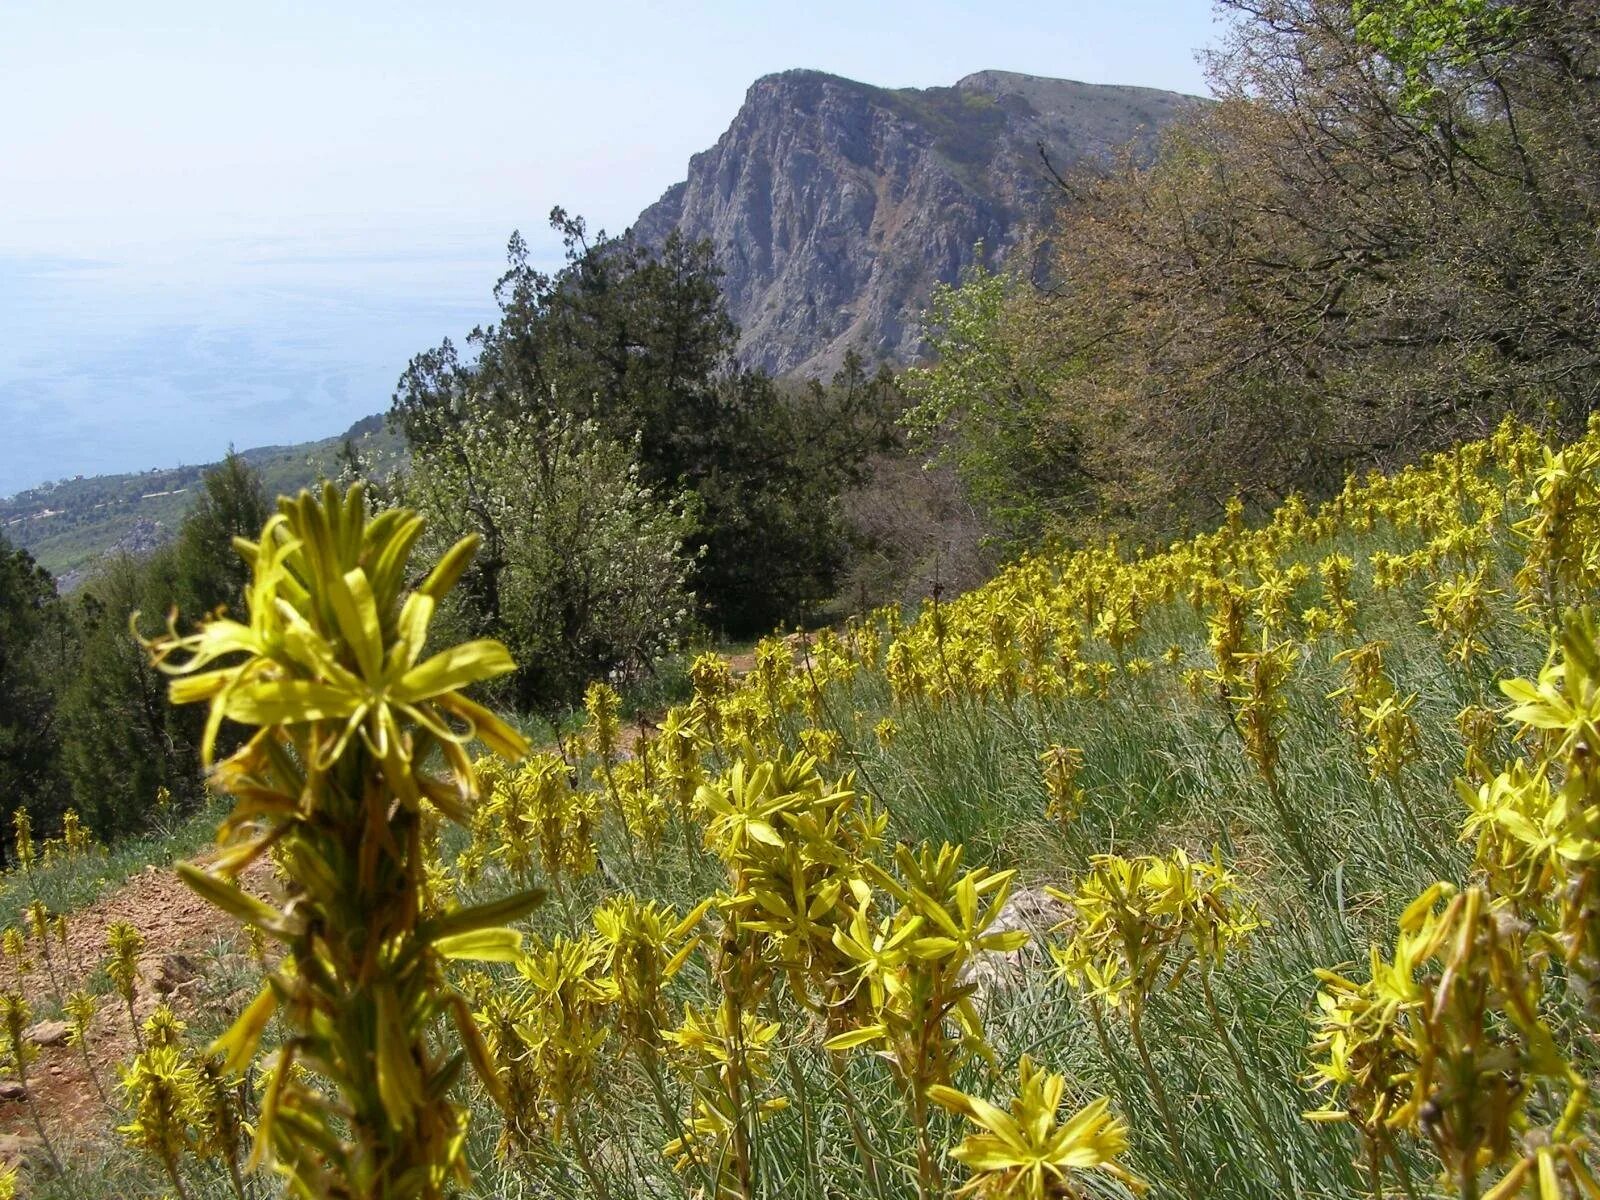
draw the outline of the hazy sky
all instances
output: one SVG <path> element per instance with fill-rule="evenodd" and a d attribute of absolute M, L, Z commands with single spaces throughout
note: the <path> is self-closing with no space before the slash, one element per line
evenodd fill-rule
<path fill-rule="evenodd" d="M 231 4 L 115 0 L 0 0 L 0 495 L 55 477 L 215 459 L 231 441 L 240 447 L 326 436 L 383 407 L 408 355 L 485 319 L 506 236 L 518 226 L 547 254 L 543 217 L 554 203 L 618 230 L 683 174 L 687 158 L 722 134 L 754 77 L 790 67 L 815 67 L 886 86 L 935 86 L 985 68 L 1203 92 L 1195 51 L 1217 36 L 1209 0 L 1085 0 L 882 3 L 414 3 L 409 0 Z"/>

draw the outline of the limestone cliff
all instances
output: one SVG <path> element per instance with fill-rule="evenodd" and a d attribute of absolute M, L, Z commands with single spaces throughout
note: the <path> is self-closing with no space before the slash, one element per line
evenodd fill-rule
<path fill-rule="evenodd" d="M 692 157 L 687 176 L 640 216 L 634 228 L 645 241 L 658 242 L 675 226 L 691 237 L 712 239 L 731 312 L 742 331 L 741 358 L 777 372 L 826 372 L 854 345 L 872 360 L 911 361 L 920 347 L 919 316 L 936 281 L 954 281 L 972 260 L 979 242 L 991 262 L 1012 249 L 1028 230 L 1045 223 L 1059 194 L 1038 152 L 1042 143 L 1058 171 L 1087 158 L 1106 158 L 1128 144 L 1147 150 L 1159 128 L 1195 100 L 1178 94 L 1145 88 L 1096 85 L 995 71 L 978 72 L 949 87 L 898 90 L 875 87 L 812 71 L 796 70 L 762 78 L 752 85 L 734 121 L 714 147 Z"/>

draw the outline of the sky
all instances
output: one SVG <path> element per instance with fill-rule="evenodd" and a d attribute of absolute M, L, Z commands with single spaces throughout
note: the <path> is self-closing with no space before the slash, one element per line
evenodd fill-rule
<path fill-rule="evenodd" d="M 547 265 L 559 256 L 544 219 L 553 204 L 617 231 L 684 174 L 689 155 L 716 142 L 752 80 L 774 71 L 806 66 L 885 86 L 941 86 L 984 68 L 1205 93 L 1197 52 L 1219 36 L 1209 0 L 1104 0 L 754 3 L 541 2 L 416 3 L 408 0 L 230 4 L 111 0 L 0 0 L 0 496 L 56 478 L 216 460 L 227 449 L 323 438 L 384 407 L 409 356 L 493 317 L 491 290 L 510 231 L 521 228 Z"/>

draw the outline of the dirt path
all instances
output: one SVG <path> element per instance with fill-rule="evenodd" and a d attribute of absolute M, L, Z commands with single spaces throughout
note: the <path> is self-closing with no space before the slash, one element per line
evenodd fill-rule
<path fill-rule="evenodd" d="M 144 935 L 146 947 L 140 966 L 135 1014 L 141 1022 L 164 1000 L 184 1019 L 192 1016 L 198 1003 L 236 1007 L 250 998 L 212 995 L 201 969 L 216 967 L 220 955 L 238 956 L 244 947 L 237 923 L 200 899 L 167 867 L 150 866 L 84 909 L 68 914 L 67 948 L 52 937 L 51 954 L 63 996 L 80 988 L 99 992 L 100 1009 L 90 1028 L 89 1049 L 99 1080 L 118 1112 L 108 1113 L 86 1069 L 82 1051 L 63 1042 L 40 1046 L 38 1058 L 28 1066 L 28 1087 L 56 1146 L 107 1136 L 121 1117 L 117 1070 L 135 1050 L 127 1009 L 102 974 L 93 979 L 105 954 L 106 929 L 114 920 L 128 921 Z M 28 1103 L 23 1098 L 0 1098 L 0 1156 L 13 1158 L 27 1151 L 36 1138 Z M 23 988 L 37 1021 L 56 1012 L 55 988 L 36 946 L 30 946 L 35 968 L 23 978 Z M 271 869 L 262 863 L 246 877 L 253 890 L 263 890 Z M 3 984 L 14 987 L 16 979 L 8 974 Z"/>

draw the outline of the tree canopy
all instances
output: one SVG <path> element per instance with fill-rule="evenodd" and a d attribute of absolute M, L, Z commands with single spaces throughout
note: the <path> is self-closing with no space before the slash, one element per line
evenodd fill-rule
<path fill-rule="evenodd" d="M 693 566 L 690 582 L 703 621 L 731 633 L 760 632 L 801 617 L 835 588 L 847 552 L 838 499 L 890 428 L 886 416 L 866 413 L 867 404 L 892 405 L 893 380 L 869 375 L 854 357 L 829 386 L 796 387 L 741 367 L 733 357 L 738 333 L 727 313 L 710 245 L 671 233 L 660 247 L 645 246 L 631 234 L 590 237 L 582 221 L 557 208 L 550 219 L 565 243 L 565 265 L 553 274 L 533 268 L 525 239 L 512 235 L 507 269 L 494 288 L 501 319 L 471 332 L 465 356 L 449 341 L 414 357 L 399 383 L 390 414 L 418 455 L 457 439 L 465 423 L 544 424 L 559 416 L 590 423 L 604 439 L 634 448 L 640 482 L 662 497 L 688 492 L 696 520 L 685 543 Z"/>
<path fill-rule="evenodd" d="M 981 278 L 935 309 L 935 345 L 943 352 L 915 413 L 938 416 L 977 488 L 1026 507 L 1038 493 L 1029 438 L 1049 439 L 1044 461 L 1066 465 L 1077 480 L 1048 485 L 1045 523 L 1066 528 L 1109 521 L 1159 531 L 1214 518 L 1232 495 L 1264 507 L 1294 490 L 1325 494 L 1353 467 L 1386 468 L 1491 428 L 1509 411 L 1570 437 L 1600 400 L 1600 9 L 1550 0 L 1228 0 L 1234 32 L 1209 64 L 1218 98 L 1165 132 L 1154 160 L 1078 172 L 1064 181 L 1060 219 L 1050 234 L 1048 286 L 1016 286 L 1002 305 Z M 968 403 L 972 380 L 1006 374 Z"/>

